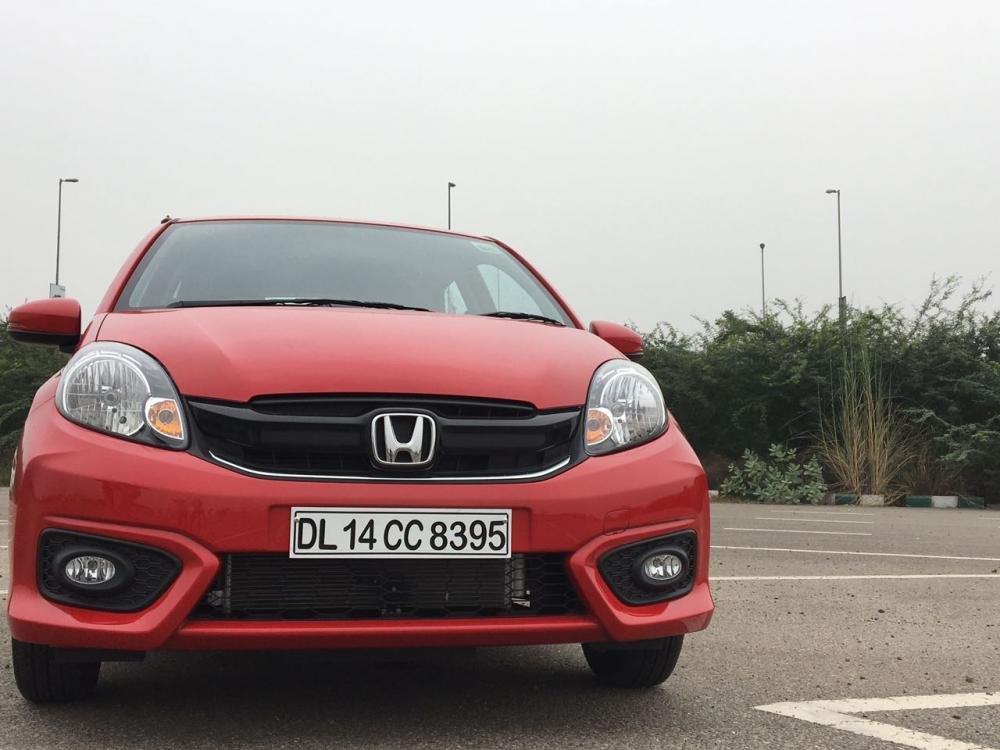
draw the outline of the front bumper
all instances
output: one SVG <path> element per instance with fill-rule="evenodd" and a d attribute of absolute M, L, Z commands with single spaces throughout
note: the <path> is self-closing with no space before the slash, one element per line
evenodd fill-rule
<path fill-rule="evenodd" d="M 709 538 L 707 487 L 702 469 L 676 425 L 654 442 L 622 453 L 592 458 L 557 476 L 534 483 L 488 484 L 399 484 L 266 480 L 244 476 L 187 454 L 135 444 L 86 430 L 61 418 L 50 400 L 39 403 L 29 415 L 11 486 L 11 580 L 8 615 L 14 639 L 63 647 L 136 650 L 171 649 L 264 649 L 517 644 L 638 640 L 692 632 L 707 627 L 714 608 L 707 582 Z M 217 574 L 220 553 L 288 551 L 290 506 L 512 507 L 512 551 L 566 553 L 570 576 L 586 608 L 586 614 L 514 618 L 396 619 L 340 621 L 208 621 L 189 618 Z M 181 574 L 153 605 L 134 613 L 102 612 L 54 603 L 41 596 L 36 581 L 37 542 L 42 530 L 56 528 L 141 543 L 170 552 L 182 562 Z M 597 559 L 617 546 L 686 529 L 694 530 L 698 538 L 697 573 L 692 592 L 668 602 L 627 607 L 613 594 L 597 570 Z"/>

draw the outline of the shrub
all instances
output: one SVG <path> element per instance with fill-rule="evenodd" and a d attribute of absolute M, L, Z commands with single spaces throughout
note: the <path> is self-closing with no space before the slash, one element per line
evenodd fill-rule
<path fill-rule="evenodd" d="M 764 460 L 748 449 L 744 453 L 740 465 L 730 465 L 728 476 L 720 487 L 720 493 L 727 496 L 740 497 L 750 502 L 799 503 L 818 504 L 827 490 L 823 480 L 821 467 L 815 456 L 803 463 L 796 461 L 796 450 L 774 443 L 769 449 L 769 458 Z"/>

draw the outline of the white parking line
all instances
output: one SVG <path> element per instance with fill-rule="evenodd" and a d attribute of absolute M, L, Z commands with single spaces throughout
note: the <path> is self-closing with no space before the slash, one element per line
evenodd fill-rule
<path fill-rule="evenodd" d="M 873 525 L 874 521 L 841 520 L 819 519 L 807 518 L 809 519 L 799 518 L 784 518 L 771 516 L 773 517 L 755 517 L 754 520 L 777 521 L 783 521 L 803 523 L 825 523 L 848 524 L 860 524 Z"/>
<path fill-rule="evenodd" d="M 859 713 L 979 707 L 1000 705 L 1000 692 L 994 693 L 975 693 L 948 695 L 905 696 L 879 699 L 853 699 L 824 701 L 788 702 L 757 706 L 757 710 L 797 719 L 851 733 L 922 750 L 992 750 L 984 746 L 947 738 L 855 716 Z"/>
<path fill-rule="evenodd" d="M 1000 562 L 1000 558 L 988 557 L 954 556 L 904 553 L 847 551 L 841 550 L 826 550 L 783 548 L 717 545 L 711 545 L 711 549 L 778 552 L 835 555 L 864 556 L 909 558 L 969 561 Z"/>
<path fill-rule="evenodd" d="M 722 581 L 838 581 L 873 580 L 885 578 L 992 578 L 1000 582 L 1000 573 L 907 573 L 896 575 L 870 575 L 848 576 L 710 576 L 711 582 Z"/>
<path fill-rule="evenodd" d="M 871 533 L 859 532 L 823 531 L 804 530 L 782 529 L 758 528 L 724 527 L 723 530 L 728 531 L 753 532 L 766 532 L 807 534 L 838 535 L 863 536 L 871 536 Z"/>

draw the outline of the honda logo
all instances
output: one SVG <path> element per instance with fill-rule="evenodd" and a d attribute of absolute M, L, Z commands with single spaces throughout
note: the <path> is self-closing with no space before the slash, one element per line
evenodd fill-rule
<path fill-rule="evenodd" d="M 384 413 L 376 416 L 372 422 L 372 445 L 374 458 L 381 465 L 400 467 L 418 467 L 427 465 L 433 458 L 436 446 L 436 428 L 434 419 L 430 415 L 415 413 Z"/>

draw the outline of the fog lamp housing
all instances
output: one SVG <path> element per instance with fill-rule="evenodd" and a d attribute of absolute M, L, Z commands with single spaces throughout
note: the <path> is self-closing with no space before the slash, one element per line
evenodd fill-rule
<path fill-rule="evenodd" d="M 691 528 L 663 536 L 640 540 L 614 548 L 599 558 L 597 564 L 599 572 L 613 593 L 624 603 L 631 606 L 642 606 L 683 596 L 694 588 L 698 570 L 698 545 L 696 533 Z"/>
<path fill-rule="evenodd" d="M 111 582 L 117 573 L 116 567 L 113 561 L 101 555 L 78 555 L 68 560 L 62 572 L 64 577 L 73 583 L 89 587 Z"/>
<path fill-rule="evenodd" d="M 111 593 L 119 590 L 128 585 L 134 578 L 134 568 L 126 558 L 110 550 L 93 547 L 70 546 L 63 549 L 55 556 L 52 562 L 53 572 L 58 580 L 77 593 L 98 595 Z"/>
<path fill-rule="evenodd" d="M 686 575 L 689 565 L 688 557 L 684 551 L 676 548 L 659 548 L 651 551 L 637 558 L 633 572 L 639 584 L 646 588 L 656 589 L 674 585 L 680 579 Z"/>

